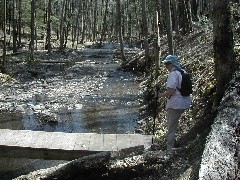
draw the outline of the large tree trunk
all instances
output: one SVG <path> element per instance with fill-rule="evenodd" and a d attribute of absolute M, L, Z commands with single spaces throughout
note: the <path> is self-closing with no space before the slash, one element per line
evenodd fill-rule
<path fill-rule="evenodd" d="M 213 3 L 213 31 L 214 37 L 213 41 L 214 51 L 215 71 L 215 75 L 217 82 L 217 87 L 216 102 L 217 106 L 220 102 L 224 94 L 225 89 L 228 82 L 229 82 L 234 71 L 234 66 L 235 66 L 234 62 L 233 43 L 233 35 L 231 27 L 231 23 L 230 21 L 231 17 L 229 4 L 229 0 L 214 0 Z"/>

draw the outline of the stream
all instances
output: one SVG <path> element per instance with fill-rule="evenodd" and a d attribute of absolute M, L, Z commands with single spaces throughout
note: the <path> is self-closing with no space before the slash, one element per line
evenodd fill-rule
<path fill-rule="evenodd" d="M 118 70 L 121 64 L 114 56 L 115 49 L 85 49 L 81 51 L 73 51 L 69 57 L 63 56 L 51 59 L 47 59 L 36 65 L 35 70 L 26 73 L 24 64 L 20 64 L 18 68 L 18 77 L 10 82 L 1 85 L 0 102 L 0 129 L 6 129 L 25 130 L 57 132 L 102 133 L 134 133 L 139 116 L 139 85 L 136 80 L 138 76 L 135 73 Z M 20 158 L 16 159 L 10 158 L 0 158 L 0 179 L 10 179 L 39 169 L 43 169 L 65 163 L 66 161 L 53 160 L 27 159 Z M 66 63 L 70 59 L 71 63 Z"/>

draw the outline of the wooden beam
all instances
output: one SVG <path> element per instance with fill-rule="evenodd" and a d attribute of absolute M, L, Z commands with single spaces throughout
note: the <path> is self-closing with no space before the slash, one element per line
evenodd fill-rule
<path fill-rule="evenodd" d="M 137 146 L 150 146 L 152 141 L 152 136 L 148 135 L 134 134 L 108 134 L 86 133 L 75 133 L 53 132 L 36 131 L 24 130 L 20 130 L 0 129 L 0 157 L 26 158 L 35 159 L 70 160 L 97 153 L 102 152 L 116 152 L 125 149 L 130 149 Z"/>

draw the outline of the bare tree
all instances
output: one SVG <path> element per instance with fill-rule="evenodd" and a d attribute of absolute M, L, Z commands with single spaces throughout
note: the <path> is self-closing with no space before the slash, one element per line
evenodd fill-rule
<path fill-rule="evenodd" d="M 82 7 L 83 13 L 81 19 L 81 39 L 80 43 L 83 44 L 86 38 L 87 24 L 88 15 L 87 14 L 87 2 L 83 1 L 82 3 Z"/>
<path fill-rule="evenodd" d="M 169 54 L 173 54 L 174 52 L 173 47 L 173 43 L 172 28 L 172 19 L 170 7 L 170 0 L 165 0 L 165 13 L 166 11 L 165 15 L 166 13 L 165 17 L 166 15 L 167 32 L 168 44 L 169 50 Z"/>
<path fill-rule="evenodd" d="M 160 66 L 161 50 L 160 48 L 161 44 L 160 38 L 161 26 L 161 16 L 162 18 L 161 4 L 160 0 L 157 0 L 156 5 L 157 9 L 156 20 L 156 33 L 157 37 L 154 42 L 155 56 L 154 54 L 155 60 L 155 65 L 156 77 L 158 77 L 159 73 L 158 74 L 158 70 Z"/>
<path fill-rule="evenodd" d="M 65 28 L 66 24 L 65 26 L 66 22 L 66 10 L 65 10 L 66 8 L 67 0 L 64 0 L 62 3 L 62 10 L 61 14 L 60 29 L 60 48 L 59 46 L 60 51 L 63 51 L 64 47 L 64 36 L 65 38 L 64 34 L 66 29 Z"/>
<path fill-rule="evenodd" d="M 185 0 L 183 1 L 179 1 L 179 14 L 180 20 L 179 25 L 181 30 L 181 34 L 186 34 L 190 32 L 192 27 L 191 24 L 191 16 L 190 11 L 189 0 Z"/>
<path fill-rule="evenodd" d="M 228 82 L 229 82 L 234 71 L 234 66 L 236 67 L 234 63 L 233 41 L 233 34 L 230 21 L 231 17 L 229 4 L 229 0 L 214 0 L 213 3 L 213 31 L 214 37 L 213 41 L 214 51 L 215 71 L 215 75 L 217 82 L 216 91 L 217 89 L 216 100 L 216 101 L 217 106 L 220 102 L 224 94 L 225 89 Z"/>
<path fill-rule="evenodd" d="M 17 22 L 16 15 L 17 17 L 16 10 L 16 0 L 13 0 L 12 5 L 13 5 L 12 8 L 13 8 L 12 11 L 12 27 L 13 43 L 13 52 L 14 54 L 17 50 Z"/>
<path fill-rule="evenodd" d="M 108 7 L 108 0 L 105 0 L 105 7 L 103 20 L 102 29 L 101 35 L 100 44 L 102 44 L 102 41 L 106 40 L 107 25 L 107 21 L 106 23 L 107 19 Z"/>
<path fill-rule="evenodd" d="M 49 55 L 51 52 L 51 48 L 52 50 L 51 45 L 51 29 L 52 31 L 51 26 L 51 22 L 52 6 L 52 0 L 49 0 L 48 3 L 48 7 L 47 14 L 48 12 L 47 19 L 47 31 L 46 42 L 47 40 L 46 45 Z"/>
<path fill-rule="evenodd" d="M 176 31 L 176 35 L 179 35 L 179 26 L 178 11 L 178 1 L 176 0 L 172 0 L 173 10 L 174 24 L 174 30 Z"/>
<path fill-rule="evenodd" d="M 22 39 L 21 35 L 22 23 L 22 0 L 19 0 L 18 7 L 18 25 L 17 30 L 18 28 L 17 32 L 18 30 L 18 48 L 20 48 L 21 44 L 21 37 Z"/>
<path fill-rule="evenodd" d="M 120 7 L 121 9 L 120 5 L 120 3 L 121 5 L 120 0 L 116 0 L 116 9 L 117 13 L 116 20 L 118 35 L 120 36 L 118 36 L 120 43 L 121 57 L 122 61 L 126 61 L 126 60 L 124 52 L 123 41 L 122 33 L 121 18 L 121 11 Z"/>
<path fill-rule="evenodd" d="M 1 65 L 1 70 L 4 74 L 5 70 L 5 66 L 6 56 L 6 17 L 7 19 L 6 10 L 6 0 L 3 0 L 3 17 L 4 15 L 3 22 L 3 32 L 4 36 L 3 45 L 3 57 L 2 55 L 3 59 Z"/>
<path fill-rule="evenodd" d="M 32 61 L 34 58 L 34 47 L 35 31 L 35 0 L 31 0 L 31 35 L 29 47 L 30 53 L 30 60 Z"/>
<path fill-rule="evenodd" d="M 96 38 L 97 32 L 97 9 L 98 7 L 97 0 L 95 0 L 94 5 L 93 20 L 93 31 L 92 29 L 93 37 L 93 41 L 96 41 L 97 36 Z"/>
<path fill-rule="evenodd" d="M 148 35 L 148 25 L 146 11 L 146 1 L 144 0 L 142 0 L 142 5 L 141 3 L 142 9 L 142 16 L 143 30 L 144 42 L 145 56 L 146 62 L 149 62 L 150 57 L 149 54 L 149 50 Z"/>

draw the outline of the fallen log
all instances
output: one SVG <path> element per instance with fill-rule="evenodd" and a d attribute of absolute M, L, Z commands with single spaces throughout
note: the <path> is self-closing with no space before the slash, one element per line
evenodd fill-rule
<path fill-rule="evenodd" d="M 70 162 L 55 170 L 55 171 L 51 173 L 40 179 L 47 180 L 58 179 L 65 180 L 78 178 L 79 179 L 94 179 L 94 177 L 99 177 L 99 175 L 103 174 L 107 169 L 105 164 L 108 163 L 111 157 L 111 153 L 109 152 L 102 152 L 104 153 L 93 154 L 95 155 L 86 156 L 76 160 L 74 160 Z"/>
<path fill-rule="evenodd" d="M 133 69 L 138 71 L 142 71 L 142 69 L 144 69 L 146 64 L 145 63 L 145 58 L 144 56 L 145 52 L 143 51 L 140 52 L 131 57 L 130 57 L 126 59 L 130 59 L 128 61 L 124 62 L 122 62 L 121 67 L 126 70 L 131 70 Z"/>
<path fill-rule="evenodd" d="M 120 158 L 120 159 L 135 155 L 142 154 L 144 149 L 144 146 L 135 146 L 137 147 L 126 148 L 128 149 L 123 149 L 117 152 L 105 152 L 92 155 L 83 157 L 76 160 L 74 160 L 64 165 L 52 172 L 48 174 L 43 178 L 41 178 L 45 180 L 60 179 L 75 179 L 73 178 L 80 179 L 105 179 L 114 178 L 112 177 L 118 178 L 121 173 L 121 178 L 123 174 L 128 175 L 139 170 L 139 173 L 143 164 L 137 164 L 134 168 L 130 166 L 123 169 L 122 166 L 121 166 L 117 168 L 110 168 L 110 164 L 112 164 L 115 160 Z"/>
<path fill-rule="evenodd" d="M 147 175 L 153 173 L 155 169 L 151 168 L 151 164 L 157 163 L 163 163 L 167 161 L 163 159 L 163 153 L 159 151 L 145 152 L 143 146 L 138 146 L 130 148 L 121 150 L 117 152 L 104 152 L 88 156 L 83 157 L 69 162 L 55 167 L 44 170 L 46 171 L 41 170 L 30 173 L 31 174 L 20 176 L 14 180 L 19 180 L 26 179 L 24 180 L 37 179 L 47 180 L 58 179 L 64 180 L 71 179 L 82 179 L 80 180 L 91 179 L 106 180 L 115 179 L 113 180 L 131 179 Z"/>

